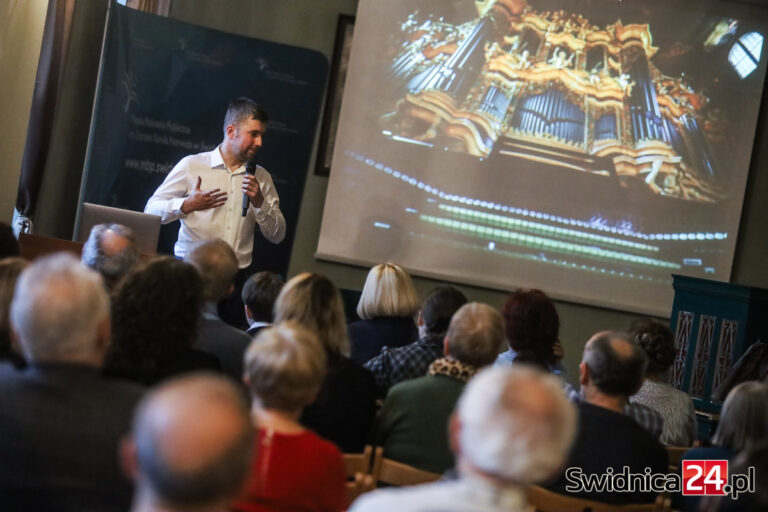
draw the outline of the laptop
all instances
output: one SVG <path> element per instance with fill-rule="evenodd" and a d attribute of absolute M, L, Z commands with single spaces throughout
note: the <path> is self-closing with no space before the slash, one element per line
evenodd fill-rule
<path fill-rule="evenodd" d="M 86 242 L 94 225 L 105 223 L 115 223 L 124 225 L 130 228 L 135 232 L 139 252 L 150 254 L 156 254 L 161 223 L 159 216 L 128 210 L 84 202 L 82 206 L 79 226 L 76 241 Z"/>

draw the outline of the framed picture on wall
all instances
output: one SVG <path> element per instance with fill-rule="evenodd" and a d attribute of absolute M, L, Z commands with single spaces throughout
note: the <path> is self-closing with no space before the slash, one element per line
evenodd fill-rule
<path fill-rule="evenodd" d="M 340 14 L 338 20 L 333 54 L 322 124 L 315 170 L 315 175 L 329 176 L 339 117 L 353 36 L 355 17 L 350 15 Z"/>

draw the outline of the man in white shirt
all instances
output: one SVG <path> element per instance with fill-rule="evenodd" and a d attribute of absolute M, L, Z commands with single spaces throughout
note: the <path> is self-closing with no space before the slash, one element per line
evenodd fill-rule
<path fill-rule="evenodd" d="M 525 485 L 544 481 L 560 469 L 568 453 L 576 432 L 576 409 L 568 401 L 557 378 L 519 364 L 515 367 L 493 367 L 482 371 L 470 380 L 461 397 L 449 425 L 452 448 L 456 455 L 459 478 L 424 485 L 380 490 L 362 495 L 351 507 L 350 512 L 425 512 L 430 511 L 453 512 L 520 512 L 528 510 L 525 492 Z"/>
<path fill-rule="evenodd" d="M 270 174 L 260 166 L 255 166 L 254 176 L 246 175 L 246 162 L 252 159 L 261 147 L 269 118 L 260 106 L 248 98 L 237 98 L 230 103 L 224 121 L 224 137 L 222 143 L 211 151 L 184 157 L 172 170 L 147 203 L 144 212 L 160 216 L 163 225 L 179 219 L 182 225 L 174 249 L 175 256 L 183 258 L 191 246 L 201 241 L 219 238 L 226 242 L 234 249 L 241 269 L 249 266 L 251 262 L 255 228 L 257 224 L 263 236 L 272 243 L 279 243 L 285 238 L 286 224 L 279 207 L 279 198 Z M 242 192 L 251 200 L 245 216 L 242 215 Z"/>

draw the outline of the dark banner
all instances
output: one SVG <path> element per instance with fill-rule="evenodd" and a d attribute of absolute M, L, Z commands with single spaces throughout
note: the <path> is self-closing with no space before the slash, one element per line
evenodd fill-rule
<path fill-rule="evenodd" d="M 281 209 L 287 221 L 287 238 L 278 246 L 267 242 L 259 234 L 255 238 L 253 268 L 286 274 L 327 71 L 326 58 L 318 52 L 226 33 L 140 12 L 112 4 L 107 30 L 100 81 L 85 172 L 82 201 L 142 211 L 147 200 L 172 168 L 183 156 L 213 149 L 223 140 L 223 119 L 229 100 L 246 95 L 264 106 L 271 120 L 257 161 L 270 172 L 280 197 Z M 159 251 L 171 253 L 180 223 L 175 222 L 163 227 Z"/>

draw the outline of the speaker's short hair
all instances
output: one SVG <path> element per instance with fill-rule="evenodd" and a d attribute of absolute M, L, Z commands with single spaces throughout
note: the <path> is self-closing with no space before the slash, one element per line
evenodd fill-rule
<path fill-rule="evenodd" d="M 227 126 L 232 125 L 236 128 L 239 128 L 240 124 L 246 120 L 253 119 L 261 122 L 266 125 L 269 121 L 267 113 L 261 106 L 254 101 L 246 97 L 240 97 L 230 101 L 224 118 L 223 131 L 226 136 L 227 130 Z"/>

